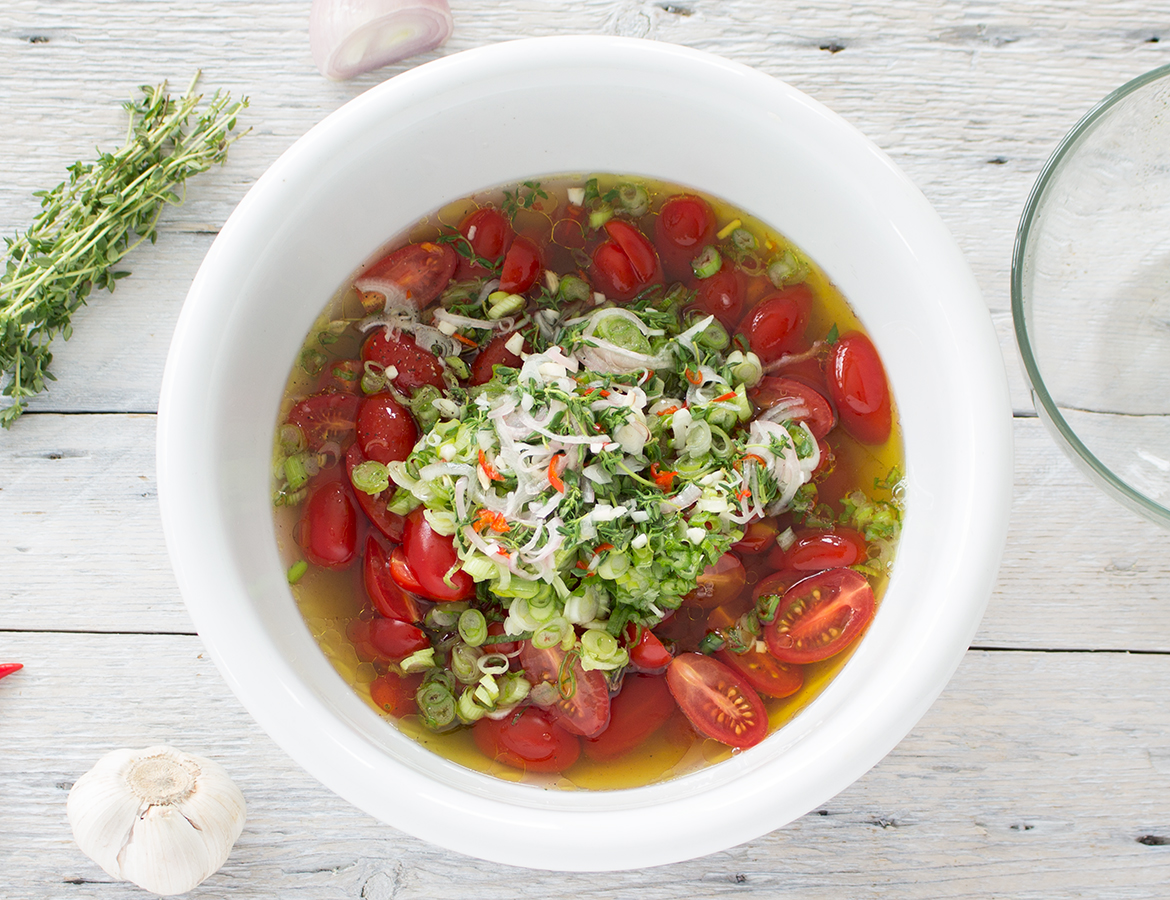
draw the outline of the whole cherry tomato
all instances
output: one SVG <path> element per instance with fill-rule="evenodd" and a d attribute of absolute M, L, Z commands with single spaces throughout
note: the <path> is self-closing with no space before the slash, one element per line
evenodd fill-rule
<path fill-rule="evenodd" d="M 827 569 L 852 566 L 867 559 L 867 544 L 864 537 L 855 530 L 842 528 L 806 530 L 798 533 L 795 541 L 786 552 L 785 561 L 787 568 L 803 572 L 821 571 Z"/>
<path fill-rule="evenodd" d="M 446 386 L 438 359 L 433 353 L 417 346 L 413 337 L 406 333 L 387 333 L 386 329 L 378 329 L 366 339 L 362 347 L 361 356 L 364 361 L 372 361 L 386 368 L 394 366 L 398 373 L 394 381 L 401 390 L 409 392 L 424 385 L 431 385 L 443 391 Z"/>
<path fill-rule="evenodd" d="M 356 557 L 358 536 L 357 515 L 346 486 L 340 481 L 327 481 L 310 494 L 298 531 L 298 542 L 308 562 L 324 568 L 341 569 L 351 564 Z"/>
<path fill-rule="evenodd" d="M 675 658 L 667 671 L 667 683 L 673 697 L 696 731 L 708 737 L 733 747 L 746 748 L 759 743 L 767 734 L 768 720 L 766 710 L 757 693 L 742 675 L 721 662 L 698 653 L 685 653 Z"/>
<path fill-rule="evenodd" d="M 391 553 L 389 562 L 391 576 L 395 583 L 405 591 L 420 596 L 425 593 L 423 586 L 415 575 L 408 562 L 403 547 L 400 545 L 395 547 Z"/>
<path fill-rule="evenodd" d="M 514 232 L 508 219 L 497 209 L 490 207 L 483 207 L 468 214 L 459 226 L 460 233 L 467 238 L 475 255 L 494 263 L 504 255 L 514 238 Z"/>
<path fill-rule="evenodd" d="M 714 315 L 727 330 L 733 330 L 741 317 L 744 298 L 743 278 L 730 261 L 724 260 L 719 270 L 708 278 L 696 279 L 692 274 L 690 282 L 697 293 L 694 308 L 705 315 Z"/>
<path fill-rule="evenodd" d="M 841 336 L 831 351 L 827 367 L 828 384 L 831 398 L 836 404 L 841 424 L 847 432 L 859 441 L 868 444 L 882 444 L 888 439 L 893 424 L 888 384 L 882 364 L 876 350 L 868 337 L 859 332 L 850 332 Z"/>
<path fill-rule="evenodd" d="M 420 506 L 408 515 L 404 532 L 403 549 L 410 568 L 420 585 L 424 596 L 437 601 L 451 601 L 467 599 L 475 595 L 475 582 L 464 570 L 455 567 L 459 561 L 452 537 L 441 535 L 430 526 L 423 514 L 423 510 Z M 445 580 L 450 572 L 450 584 Z"/>
<path fill-rule="evenodd" d="M 470 384 L 475 385 L 483 384 L 491 380 L 495 366 L 500 365 L 513 368 L 519 368 L 522 364 L 522 358 L 507 348 L 507 343 L 513 337 L 514 331 L 494 338 L 484 346 L 471 364 L 471 373 Z M 522 349 L 526 352 L 531 352 L 531 346 L 525 341 Z"/>
<path fill-rule="evenodd" d="M 686 282 L 694 276 L 691 267 L 692 260 L 706 246 L 714 242 L 716 220 L 712 209 L 707 201 L 692 195 L 680 194 L 670 198 L 662 205 L 655 223 L 655 242 L 667 277 L 674 281 Z"/>
<path fill-rule="evenodd" d="M 662 270 L 653 246 L 645 236 L 633 226 L 622 220 L 610 219 L 604 227 L 609 238 L 594 250 L 591 274 L 595 286 L 611 299 L 622 301 L 631 299 L 650 284 L 662 282 Z"/>
<path fill-rule="evenodd" d="M 432 644 L 424 631 L 414 625 L 397 619 L 378 616 L 369 621 L 369 640 L 380 656 L 397 662 L 418 651 L 427 649 Z"/>
<path fill-rule="evenodd" d="M 501 273 L 499 290 L 515 294 L 523 294 L 533 286 L 543 267 L 543 256 L 539 247 L 527 237 L 518 236 L 513 241 L 505 256 Z"/>
<path fill-rule="evenodd" d="M 489 758 L 519 769 L 542 773 L 561 773 L 576 762 L 580 753 L 580 740 L 554 723 L 551 714 L 537 707 L 527 706 L 514 713 L 499 719 L 485 718 L 478 721 L 472 729 L 473 738 L 480 751 Z"/>
<path fill-rule="evenodd" d="M 670 652 L 650 629 L 631 624 L 625 628 L 626 644 L 630 658 L 631 666 L 638 671 L 652 673 L 662 673 L 673 658 Z"/>
<path fill-rule="evenodd" d="M 663 675 L 627 674 L 623 679 L 621 691 L 612 698 L 609 724 L 600 734 L 583 742 L 584 753 L 592 759 L 603 761 L 617 758 L 640 745 L 669 719 L 675 708 L 675 703 Z"/>
<path fill-rule="evenodd" d="M 769 550 L 776 545 L 776 538 L 779 531 L 777 521 L 774 516 L 749 522 L 745 527 L 743 538 L 731 547 L 732 551 L 738 554 L 758 554 Z"/>
<path fill-rule="evenodd" d="M 360 394 L 360 383 L 362 375 L 363 365 L 360 359 L 331 360 L 322 371 L 318 380 L 316 393 L 337 392 L 355 394 Z"/>
<path fill-rule="evenodd" d="M 404 460 L 408 457 L 418 438 L 418 429 L 412 414 L 390 394 L 383 392 L 368 397 L 361 402 L 356 422 L 357 440 L 365 457 L 384 464 Z"/>
<path fill-rule="evenodd" d="M 810 663 L 829 658 L 847 648 L 861 633 L 873 617 L 875 605 L 873 591 L 864 576 L 850 568 L 836 568 L 823 571 L 796 583 L 782 597 L 774 619 L 764 627 L 764 636 L 769 652 L 779 661 L 792 663 Z"/>
<path fill-rule="evenodd" d="M 747 339 L 751 349 L 765 365 L 780 359 L 784 354 L 797 352 L 805 346 L 805 333 L 814 298 L 811 288 L 803 283 L 788 287 L 761 300 L 752 310 L 741 325 L 741 331 Z"/>
<path fill-rule="evenodd" d="M 402 247 L 373 264 L 354 281 L 358 289 L 376 291 L 388 295 L 392 285 L 405 292 L 406 296 L 420 309 L 429 304 L 445 289 L 455 272 L 459 257 L 449 244 L 423 242 Z"/>
<path fill-rule="evenodd" d="M 396 717 L 408 715 L 416 711 L 415 695 L 424 678 L 422 672 L 401 676 L 394 672 L 388 672 L 374 680 L 370 685 L 371 699 L 379 709 Z"/>

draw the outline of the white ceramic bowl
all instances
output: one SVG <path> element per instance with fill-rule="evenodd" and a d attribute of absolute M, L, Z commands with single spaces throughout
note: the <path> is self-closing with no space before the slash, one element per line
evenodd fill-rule
<path fill-rule="evenodd" d="M 164 527 L 176 575 L 194 622 L 226 680 L 261 726 L 302 766 L 343 797 L 387 823 L 445 847 L 502 863 L 566 870 L 618 869 L 669 863 L 724 849 L 782 826 L 832 797 L 878 762 L 919 720 L 958 666 L 986 606 L 1005 538 L 1011 481 L 1010 410 L 1002 361 L 986 308 L 957 246 L 923 197 L 878 149 L 834 114 L 793 88 L 749 68 L 678 46 L 606 37 L 570 37 L 514 42 L 461 53 L 399 75 L 349 103 L 304 136 L 260 179 L 225 224 L 194 281 L 176 329 L 160 400 L 157 464 Z M 841 673 L 802 714 L 762 744 L 704 771 L 655 786 L 611 792 L 547 791 L 486 777 L 433 755 L 383 721 L 337 675 L 311 638 L 290 594 L 276 548 L 269 490 L 272 435 L 283 386 L 308 327 L 337 286 L 382 243 L 442 203 L 506 181 L 590 170 L 651 176 L 706 190 L 773 224 L 813 257 L 850 299 L 884 358 L 904 431 L 908 483 L 905 525 L 891 584 L 870 631 Z"/>

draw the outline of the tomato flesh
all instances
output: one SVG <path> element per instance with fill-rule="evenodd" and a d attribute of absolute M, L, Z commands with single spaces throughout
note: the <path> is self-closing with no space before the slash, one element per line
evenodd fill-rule
<path fill-rule="evenodd" d="M 555 723 L 549 713 L 537 707 L 526 706 L 500 719 L 484 718 L 477 722 L 472 730 L 473 738 L 480 751 L 489 758 L 519 769 L 541 773 L 560 773 L 574 764 L 580 756 L 580 741 Z"/>
<path fill-rule="evenodd" d="M 402 588 L 394 578 L 391 569 L 391 553 L 377 536 L 370 534 L 367 538 L 363 559 L 363 576 L 366 593 L 374 607 L 382 616 L 416 624 L 421 618 L 418 604 L 413 596 Z"/>
<path fill-rule="evenodd" d="M 827 397 L 818 389 L 795 377 L 784 377 L 770 376 L 762 379 L 749 396 L 760 409 L 769 409 L 781 403 L 794 403 L 791 414 L 796 420 L 805 422 L 816 439 L 823 439 L 835 426 L 837 418 Z"/>
<path fill-rule="evenodd" d="M 674 657 L 661 641 L 650 629 L 629 625 L 626 630 L 627 644 L 631 665 L 640 672 L 662 673 Z"/>
<path fill-rule="evenodd" d="M 831 397 L 837 407 L 842 427 L 858 441 L 868 444 L 883 444 L 888 438 L 892 428 L 892 415 L 889 389 L 883 366 L 871 341 L 861 332 L 850 332 L 840 337 L 833 347 L 827 364 L 828 384 Z"/>
<path fill-rule="evenodd" d="M 683 598 L 683 605 L 709 609 L 726 604 L 737 597 L 746 583 L 746 571 L 742 563 L 735 554 L 729 552 L 720 557 L 715 564 L 706 567 L 697 580 L 696 587 Z"/>
<path fill-rule="evenodd" d="M 851 529 L 837 528 L 808 530 L 798 533 L 795 541 L 786 553 L 785 562 L 788 568 L 804 572 L 810 572 L 850 566 L 866 560 L 868 549 L 865 539 L 859 532 Z"/>
<path fill-rule="evenodd" d="M 364 341 L 361 354 L 363 360 L 374 362 L 386 368 L 393 366 L 398 372 L 394 380 L 399 389 L 408 393 L 424 385 L 431 385 L 443 391 L 446 387 L 441 366 L 436 356 L 429 351 L 418 347 L 411 335 L 404 333 L 389 334 L 385 329 L 378 329 Z"/>
<path fill-rule="evenodd" d="M 636 748 L 661 727 L 672 715 L 675 704 L 663 675 L 641 674 L 627 674 L 623 679 L 621 691 L 612 698 L 610 720 L 607 728 L 595 737 L 583 742 L 584 753 L 591 759 L 605 761 L 617 758 Z"/>
<path fill-rule="evenodd" d="M 605 729 L 610 719 L 610 698 L 604 675 L 598 670 L 585 671 L 576 652 L 571 659 L 558 645 L 551 648 L 536 648 L 531 641 L 524 641 L 519 658 L 528 680 L 535 686 L 544 682 L 552 683 L 558 690 L 555 701 L 546 707 L 553 715 L 560 726 L 573 733 L 593 738 Z"/>
<path fill-rule="evenodd" d="M 675 658 L 667 670 L 667 682 L 670 692 L 688 720 L 700 734 L 733 747 L 746 748 L 759 743 L 767 734 L 768 721 L 765 708 L 757 693 L 742 675 L 721 662 L 698 653 L 685 653 Z"/>
<path fill-rule="evenodd" d="M 437 601 L 451 601 L 467 599 L 475 595 L 475 582 L 464 570 L 455 568 L 459 561 L 452 537 L 438 534 L 427 522 L 421 507 L 411 512 L 407 517 L 402 546 L 411 571 L 421 587 L 424 596 Z M 450 585 L 445 578 L 450 571 Z"/>
<path fill-rule="evenodd" d="M 316 452 L 326 443 L 332 441 L 344 446 L 352 441 L 357 414 L 361 401 L 359 397 L 347 393 L 329 392 L 308 396 L 293 406 L 289 413 L 287 421 L 301 429 L 309 449 Z"/>
<path fill-rule="evenodd" d="M 317 488 L 309 497 L 299 528 L 298 541 L 307 561 L 318 566 L 331 569 L 344 569 L 353 562 L 357 554 L 358 529 L 357 514 L 345 485 L 340 481 L 329 481 Z"/>
<path fill-rule="evenodd" d="M 753 521 L 746 525 L 743 538 L 732 546 L 732 551 L 738 554 L 757 554 L 769 550 L 776 545 L 776 539 L 779 529 L 775 518 L 770 517 Z"/>
<path fill-rule="evenodd" d="M 424 589 L 421 583 L 415 575 L 408 562 L 404 551 L 401 545 L 395 547 L 391 553 L 389 565 L 392 579 L 405 591 L 419 595 L 424 594 Z"/>
<path fill-rule="evenodd" d="M 725 664 L 739 672 L 758 693 L 775 698 L 787 697 L 799 691 L 804 682 L 804 673 L 800 666 L 779 661 L 766 652 L 762 652 L 754 646 L 741 653 L 725 649 L 717 651 L 716 657 Z"/>
<path fill-rule="evenodd" d="M 824 571 L 798 582 L 786 592 L 781 600 L 774 619 L 764 627 L 764 636 L 769 652 L 777 659 L 783 662 L 803 664 L 827 659 L 847 648 L 861 633 L 873 618 L 875 603 L 874 594 L 867 580 L 859 573 L 849 568 L 837 568 Z"/>
<path fill-rule="evenodd" d="M 454 274 L 458 263 L 458 257 L 451 245 L 427 242 L 409 244 L 391 253 L 374 264 L 354 281 L 361 290 L 373 290 L 386 294 L 392 285 L 405 292 L 408 299 L 421 309 L 435 299 L 444 290 Z"/>
<path fill-rule="evenodd" d="M 741 317 L 744 298 L 744 290 L 741 276 L 730 261 L 725 260 L 718 271 L 710 277 L 700 279 L 690 278 L 697 293 L 695 306 L 703 315 L 714 315 L 723 326 L 729 330 L 733 330 Z"/>

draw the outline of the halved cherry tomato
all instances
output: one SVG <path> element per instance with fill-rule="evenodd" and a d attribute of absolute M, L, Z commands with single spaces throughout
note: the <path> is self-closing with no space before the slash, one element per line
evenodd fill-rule
<path fill-rule="evenodd" d="M 740 329 L 747 338 L 751 349 L 765 365 L 777 360 L 786 353 L 796 352 L 805 346 L 805 333 L 814 299 L 813 293 L 808 284 L 793 285 L 762 299 L 745 319 Z"/>
<path fill-rule="evenodd" d="M 367 397 L 361 402 L 356 421 L 357 441 L 365 457 L 384 464 L 404 460 L 408 457 L 418 438 L 418 427 L 409 410 L 385 391 Z"/>
<path fill-rule="evenodd" d="M 637 671 L 652 673 L 662 673 L 673 658 L 660 639 L 648 628 L 631 624 L 624 630 L 631 664 Z"/>
<path fill-rule="evenodd" d="M 518 236 L 513 241 L 505 256 L 501 273 L 499 290 L 515 294 L 523 294 L 533 286 L 543 267 L 543 256 L 539 247 L 527 237 Z"/>
<path fill-rule="evenodd" d="M 580 753 L 580 743 L 577 737 L 555 724 L 548 712 L 534 706 L 525 706 L 499 719 L 485 718 L 478 721 L 472 729 L 472 734 L 477 747 L 487 757 L 522 770 L 544 773 L 562 772 L 576 762 Z"/>
<path fill-rule="evenodd" d="M 704 247 L 714 241 L 716 221 L 713 211 L 707 201 L 695 196 L 682 194 L 670 198 L 662 205 L 655 223 L 655 243 L 666 274 L 671 280 L 685 282 L 693 277 L 691 262 Z"/>
<path fill-rule="evenodd" d="M 352 441 L 360 398 L 351 394 L 328 392 L 309 396 L 295 404 L 290 411 L 288 421 L 301 429 L 309 449 L 316 452 L 328 441 L 335 441 L 343 447 Z"/>
<path fill-rule="evenodd" d="M 808 576 L 808 573 L 791 570 L 781 570 L 772 573 L 760 581 L 753 590 L 753 602 L 757 603 L 761 597 L 769 595 L 783 595 L 794 585 Z"/>
<path fill-rule="evenodd" d="M 455 272 L 459 257 L 450 245 L 426 242 L 403 246 L 375 263 L 360 275 L 356 282 L 364 285 L 363 290 L 378 290 L 377 282 L 389 282 L 399 287 L 421 309 L 435 299 L 446 287 Z"/>
<path fill-rule="evenodd" d="M 776 698 L 782 698 L 794 694 L 803 686 L 804 678 L 803 670 L 800 666 L 779 661 L 766 652 L 762 652 L 753 645 L 741 654 L 724 648 L 716 653 L 717 658 L 730 667 L 736 670 L 761 694 Z"/>
<path fill-rule="evenodd" d="M 387 502 L 392 492 L 388 489 L 376 495 L 372 495 L 355 488 L 353 492 L 361 509 L 376 528 L 393 542 L 401 543 L 405 524 L 405 517 L 387 510 Z M 354 443 L 346 452 L 345 460 L 346 474 L 352 485 L 352 472 L 355 467 L 367 459 L 358 444 Z"/>
<path fill-rule="evenodd" d="M 888 384 L 882 364 L 876 350 L 868 337 L 859 332 L 850 332 L 841 336 L 831 351 L 827 366 L 828 385 L 831 397 L 837 407 L 841 423 L 847 432 L 859 441 L 868 444 L 882 444 L 888 439 L 893 424 Z"/>
<path fill-rule="evenodd" d="M 779 531 L 777 521 L 773 516 L 764 519 L 754 520 L 746 525 L 743 538 L 732 546 L 731 550 L 739 554 L 757 554 L 769 550 L 776 545 L 776 538 Z"/>
<path fill-rule="evenodd" d="M 798 533 L 795 541 L 786 552 L 785 563 L 788 568 L 803 572 L 809 572 L 851 566 L 866 559 L 868 550 L 865 537 L 855 530 L 842 528 L 806 530 Z"/>
<path fill-rule="evenodd" d="M 369 622 L 369 641 L 381 657 L 398 661 L 418 651 L 427 649 L 432 644 L 424 631 L 414 625 L 398 619 L 379 616 Z"/>
<path fill-rule="evenodd" d="M 392 579 L 405 591 L 415 594 L 422 595 L 424 591 L 423 586 L 415 575 L 408 562 L 404 551 L 401 545 L 394 548 L 390 556 L 390 570 Z"/>
<path fill-rule="evenodd" d="M 734 553 L 727 552 L 715 564 L 707 566 L 699 577 L 695 588 L 684 597 L 681 605 L 709 609 L 725 604 L 739 595 L 746 582 L 746 572 L 742 563 Z"/>
<path fill-rule="evenodd" d="M 675 658 L 667 671 L 667 683 L 673 697 L 694 728 L 703 735 L 733 747 L 746 748 L 759 743 L 767 734 L 768 722 L 766 710 L 758 695 L 742 675 L 721 662 L 698 653 L 685 653 Z"/>
<path fill-rule="evenodd" d="M 412 336 L 405 333 L 390 334 L 383 328 L 375 331 L 363 344 L 361 354 L 363 361 L 372 361 L 386 367 L 394 366 L 398 372 L 394 382 L 402 391 L 409 392 L 423 385 L 429 384 L 441 390 L 445 389 L 442 368 L 434 354 L 417 346 Z"/>
<path fill-rule="evenodd" d="M 535 686 L 546 681 L 558 688 L 557 700 L 546 708 L 554 715 L 558 724 L 570 732 L 593 738 L 604 730 L 610 719 L 610 699 L 605 676 L 598 670 L 585 671 L 575 651 L 571 656 L 558 646 L 546 649 L 536 648 L 529 639 L 523 643 L 519 659 L 527 679 Z"/>
<path fill-rule="evenodd" d="M 511 352 L 506 345 L 515 333 L 511 332 L 494 338 L 484 346 L 471 364 L 471 373 L 470 384 L 475 385 L 484 384 L 492 379 L 494 372 L 494 366 L 499 365 L 514 368 L 520 368 L 522 361 L 521 357 Z M 530 346 L 526 340 L 522 349 L 526 352 L 531 352 Z"/>
<path fill-rule="evenodd" d="M 391 569 L 391 552 L 377 535 L 370 534 L 366 542 L 363 561 L 363 575 L 366 592 L 375 609 L 383 616 L 412 623 L 419 622 L 421 615 L 416 599 L 401 587 L 394 578 Z"/>
<path fill-rule="evenodd" d="M 408 715 L 416 711 L 415 695 L 424 678 L 422 672 L 401 676 L 393 672 L 389 672 L 375 679 L 370 685 L 371 699 L 378 708 L 397 717 Z"/>
<path fill-rule="evenodd" d="M 695 307 L 704 315 L 714 315 L 722 325 L 730 331 L 735 328 L 741 317 L 744 298 L 744 287 L 742 277 L 730 260 L 724 260 L 720 268 L 715 274 L 703 279 L 696 279 L 692 273 L 689 281 L 696 292 Z"/>
<path fill-rule="evenodd" d="M 452 537 L 438 534 L 425 519 L 420 506 L 408 515 L 404 532 L 403 549 L 411 570 L 422 587 L 422 593 L 425 597 L 439 601 L 451 601 L 467 599 L 475 595 L 475 582 L 464 570 L 455 568 L 458 558 Z M 450 585 L 445 579 L 450 571 Z"/>
<path fill-rule="evenodd" d="M 610 299 L 622 301 L 631 299 L 647 286 L 662 281 L 661 267 L 653 246 L 634 226 L 620 220 L 611 220 L 604 225 L 610 239 L 598 245 L 593 254 L 591 271 L 591 279 L 596 287 Z"/>
<path fill-rule="evenodd" d="M 784 594 L 773 621 L 765 626 L 764 636 L 770 653 L 779 661 L 792 663 L 809 663 L 829 658 L 848 647 L 869 623 L 874 613 L 875 601 L 872 589 L 864 576 L 849 568 L 837 568 L 824 571 L 798 582 Z"/>
<path fill-rule="evenodd" d="M 318 380 L 316 393 L 333 392 L 360 394 L 360 385 L 363 369 L 363 365 L 361 359 L 347 359 L 329 361 L 322 371 Z"/>
<path fill-rule="evenodd" d="M 495 263 L 506 252 L 514 237 L 514 232 L 508 219 L 497 209 L 490 207 L 483 207 L 468 214 L 459 226 L 459 230 L 468 240 L 475 255 Z"/>
<path fill-rule="evenodd" d="M 793 408 L 792 418 L 806 423 L 816 439 L 824 438 L 836 424 L 837 418 L 829 401 L 818 389 L 795 377 L 767 376 L 748 395 L 760 409 L 769 409 L 782 402 L 799 401 L 799 405 Z"/>
<path fill-rule="evenodd" d="M 318 566 L 333 569 L 342 569 L 351 564 L 357 555 L 358 528 L 357 515 L 345 484 L 340 481 L 328 481 L 316 489 L 310 495 L 298 529 L 298 542 L 308 562 Z"/>
<path fill-rule="evenodd" d="M 605 223 L 604 227 L 611 240 L 615 242 L 627 257 L 638 279 L 644 284 L 650 283 L 659 273 L 659 259 L 651 242 L 634 226 L 620 219 L 612 219 Z"/>
<path fill-rule="evenodd" d="M 675 703 L 663 675 L 627 674 L 623 679 L 621 692 L 612 698 L 610 723 L 607 728 L 598 735 L 583 742 L 584 753 L 592 759 L 603 761 L 617 758 L 640 745 L 670 718 L 675 708 Z"/>

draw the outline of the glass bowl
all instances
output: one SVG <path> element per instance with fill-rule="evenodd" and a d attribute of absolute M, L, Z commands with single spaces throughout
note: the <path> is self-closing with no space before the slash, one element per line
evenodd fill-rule
<path fill-rule="evenodd" d="M 1134 79 L 1109 95 L 1078 122 L 1045 165 L 1028 200 L 1018 231 L 1012 267 L 1012 306 L 1016 335 L 1037 413 L 1075 464 L 1096 484 L 1128 507 L 1162 525 L 1170 527 L 1170 68 L 1168 64 Z"/>

